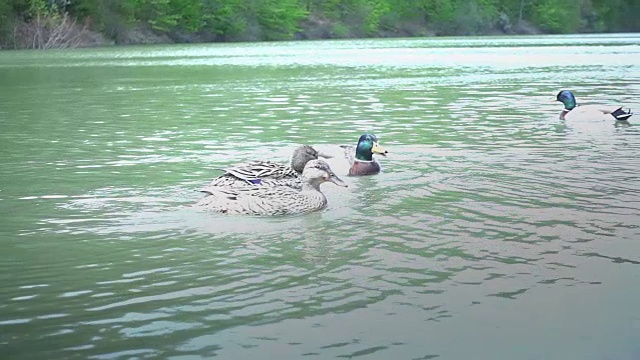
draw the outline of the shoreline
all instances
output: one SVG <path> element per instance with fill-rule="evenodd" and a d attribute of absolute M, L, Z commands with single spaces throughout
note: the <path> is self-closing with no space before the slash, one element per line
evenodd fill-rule
<path fill-rule="evenodd" d="M 438 37 L 451 36 L 500 36 L 523 35 L 538 35 L 546 33 L 526 22 L 520 25 L 501 29 L 495 27 L 489 30 L 471 34 L 440 33 L 423 24 L 408 23 L 394 31 L 384 30 L 368 35 L 351 33 L 341 34 L 332 33 L 330 29 L 333 24 L 321 23 L 307 23 L 289 39 L 277 40 L 263 40 L 258 38 L 222 39 L 214 34 L 204 32 L 194 33 L 177 31 L 165 32 L 154 30 L 149 25 L 142 23 L 132 24 L 118 35 L 118 40 L 111 39 L 101 32 L 91 29 L 86 25 L 79 25 L 74 21 L 70 21 L 67 32 L 67 38 L 61 38 L 58 44 L 50 46 L 39 46 L 30 42 L 36 32 L 29 23 L 21 23 L 17 25 L 11 41 L 4 41 L 18 45 L 0 47 L 0 50 L 86 48 L 94 48 L 136 45 L 147 45 L 203 43 L 231 43 L 276 41 L 280 42 L 297 41 L 363 39 L 386 38 Z"/>

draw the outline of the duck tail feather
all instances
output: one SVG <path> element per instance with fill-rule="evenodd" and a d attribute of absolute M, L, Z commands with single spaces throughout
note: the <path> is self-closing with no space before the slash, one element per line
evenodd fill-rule
<path fill-rule="evenodd" d="M 611 113 L 612 116 L 617 120 L 622 120 L 620 121 L 626 120 L 633 115 L 631 109 L 626 109 L 626 110 L 621 107 Z"/>

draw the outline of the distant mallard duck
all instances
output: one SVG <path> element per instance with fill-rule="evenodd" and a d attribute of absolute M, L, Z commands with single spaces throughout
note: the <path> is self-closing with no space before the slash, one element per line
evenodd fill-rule
<path fill-rule="evenodd" d="M 224 174 L 212 180 L 209 186 L 232 187 L 243 187 L 261 185 L 273 186 L 284 185 L 300 188 L 301 186 L 300 175 L 308 161 L 318 159 L 318 153 L 313 147 L 306 145 L 302 145 L 295 149 L 290 162 L 290 166 L 288 166 L 269 161 L 255 161 L 239 164 L 227 169 Z"/>
<path fill-rule="evenodd" d="M 349 166 L 348 176 L 356 176 L 373 175 L 378 173 L 382 170 L 380 164 L 373 158 L 373 154 L 377 154 L 385 156 L 388 152 L 379 145 L 377 137 L 373 134 L 365 133 L 360 137 L 356 146 L 348 145 L 333 145 L 332 148 L 326 147 L 321 149 L 320 156 L 327 158 L 345 159 Z"/>
<path fill-rule="evenodd" d="M 216 186 L 211 186 L 201 189 L 208 194 L 195 205 L 223 213 L 234 214 L 263 215 L 280 215 L 310 212 L 322 209 L 327 203 L 327 199 L 320 190 L 320 185 L 325 182 L 331 182 L 339 186 L 348 187 L 339 177 L 337 177 L 326 162 L 322 160 L 311 160 L 305 166 L 301 176 L 302 182 L 301 190 L 286 186 L 263 186 L 228 188 Z"/>
<path fill-rule="evenodd" d="M 567 90 L 562 90 L 557 94 L 556 99 L 564 104 L 564 109 L 560 115 L 560 120 L 618 120 L 622 121 L 627 119 L 633 115 L 630 109 L 623 109 L 622 106 L 595 105 L 577 105 L 576 100 L 572 92 Z"/>

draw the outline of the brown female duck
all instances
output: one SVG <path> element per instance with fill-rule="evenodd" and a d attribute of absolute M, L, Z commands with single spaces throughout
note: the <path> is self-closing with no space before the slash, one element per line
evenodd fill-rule
<path fill-rule="evenodd" d="M 339 186 L 347 186 L 340 178 L 336 176 L 327 163 L 322 160 L 311 160 L 305 166 L 301 176 L 301 189 L 296 189 L 286 185 L 266 186 L 240 187 L 234 188 L 214 186 L 209 186 L 201 190 L 208 194 L 198 202 L 196 206 L 227 214 L 268 215 L 282 215 L 304 213 L 320 210 L 326 206 L 327 200 L 325 196 L 320 190 L 320 185 L 325 182 L 331 182 Z"/>

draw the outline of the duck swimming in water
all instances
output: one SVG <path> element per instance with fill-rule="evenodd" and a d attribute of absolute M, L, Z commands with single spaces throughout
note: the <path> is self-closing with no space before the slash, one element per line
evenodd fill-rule
<path fill-rule="evenodd" d="M 226 169 L 224 174 L 212 180 L 209 186 L 230 187 L 247 187 L 259 185 L 274 186 L 284 185 L 299 188 L 302 186 L 300 175 L 308 161 L 318 159 L 319 153 L 313 147 L 306 145 L 302 145 L 294 150 L 289 166 L 269 161 L 253 161 L 246 163 L 242 163 Z"/>
<path fill-rule="evenodd" d="M 351 176 L 361 176 L 378 174 L 381 170 L 380 164 L 373 158 L 373 154 L 378 154 L 383 156 L 387 155 L 388 151 L 381 147 L 376 136 L 372 134 L 363 134 L 359 139 L 356 146 L 341 146 L 344 150 L 345 156 L 350 165 L 349 174 Z"/>
<path fill-rule="evenodd" d="M 594 105 L 577 105 L 575 97 L 571 91 L 567 90 L 562 90 L 557 95 L 555 100 L 564 103 L 564 109 L 560 115 L 560 120 L 611 120 L 624 121 L 631 117 L 633 113 L 628 109 L 624 110 L 622 106 Z"/>
<path fill-rule="evenodd" d="M 242 187 L 233 188 L 214 186 L 208 186 L 200 191 L 208 194 L 198 202 L 196 206 L 227 214 L 268 215 L 283 215 L 305 213 L 319 210 L 325 207 L 327 203 L 326 197 L 320 190 L 320 185 L 325 182 L 331 182 L 339 186 L 348 187 L 339 177 L 337 177 L 326 162 L 322 160 L 310 160 L 305 166 L 301 176 L 301 189 L 295 189 L 286 185 Z"/>
<path fill-rule="evenodd" d="M 377 138 L 374 134 L 366 133 L 360 137 L 356 146 L 350 145 L 338 145 L 322 146 L 321 150 L 321 157 L 330 158 L 331 163 L 335 165 L 337 169 L 348 168 L 348 176 L 361 176 L 378 174 L 381 170 L 381 166 L 373 156 L 374 154 L 379 155 L 386 156 L 388 152 L 379 143 Z M 340 162 L 345 162 L 344 167 Z M 338 162 L 334 163 L 334 159 Z"/>

